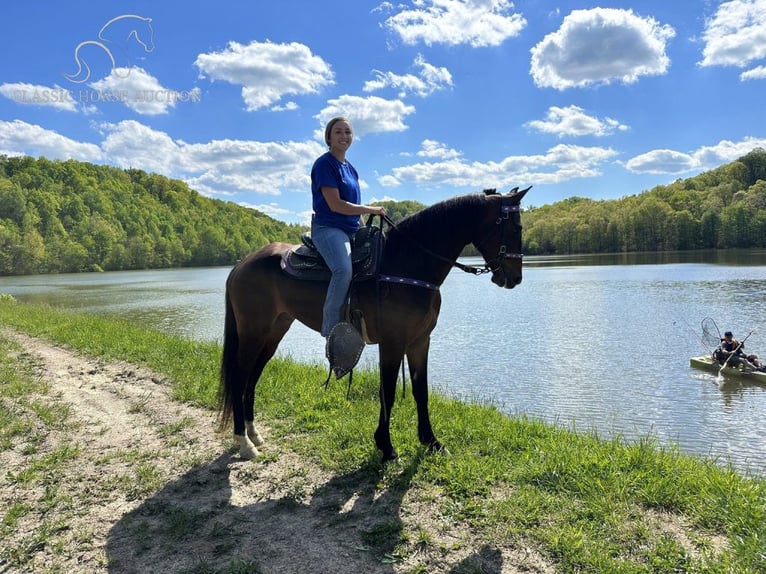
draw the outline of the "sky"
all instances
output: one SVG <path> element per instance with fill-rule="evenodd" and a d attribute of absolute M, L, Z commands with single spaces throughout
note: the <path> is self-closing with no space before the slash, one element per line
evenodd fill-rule
<path fill-rule="evenodd" d="M 335 115 L 350 118 L 356 136 L 347 156 L 361 175 L 363 200 L 414 200 L 429 205 L 456 195 L 491 188 L 533 187 L 523 203 L 540 207 L 574 196 L 602 200 L 628 196 L 727 164 L 766 142 L 766 0 L 648 0 L 624 2 L 521 0 L 412 0 L 401 2 L 354 0 L 200 0 L 14 1 L 3 3 L 0 56 L 0 154 L 69 159 L 148 171 L 183 180 L 200 194 L 254 208 L 287 223 L 308 223 L 311 211 L 310 168 L 324 151 L 323 126 Z"/>

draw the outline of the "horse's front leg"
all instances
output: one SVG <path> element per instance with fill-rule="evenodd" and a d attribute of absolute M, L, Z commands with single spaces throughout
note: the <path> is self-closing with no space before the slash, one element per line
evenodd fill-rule
<path fill-rule="evenodd" d="M 418 417 L 418 437 L 420 442 L 432 451 L 439 451 L 446 450 L 435 436 L 431 425 L 428 402 L 429 396 L 427 369 L 428 365 L 428 356 L 430 345 L 430 335 L 425 335 L 409 347 L 407 351 L 407 356 L 412 384 L 412 391 L 416 406 Z"/>
<path fill-rule="evenodd" d="M 398 454 L 392 444 L 390 434 L 390 418 L 394 403 L 398 370 L 404 355 L 404 350 L 381 342 L 379 346 L 380 380 L 380 409 L 378 426 L 374 434 L 374 438 L 376 445 L 383 455 L 383 462 L 391 461 L 398 458 Z"/>

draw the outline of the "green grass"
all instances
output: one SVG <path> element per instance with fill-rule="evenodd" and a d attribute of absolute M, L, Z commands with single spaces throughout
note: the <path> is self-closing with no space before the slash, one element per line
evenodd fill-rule
<path fill-rule="evenodd" d="M 431 412 L 437 434 L 452 454 L 427 456 L 416 440 L 416 415 L 411 395 L 403 401 L 400 387 L 392 418 L 392 437 L 402 461 L 382 468 L 372 442 L 378 411 L 376 374 L 369 372 L 355 373 L 349 400 L 344 380 L 324 389 L 325 367 L 298 364 L 277 358 L 270 363 L 258 388 L 255 418 L 269 423 L 273 439 L 333 473 L 368 472 L 377 475 L 380 486 L 428 503 L 444 528 L 469 528 L 488 543 L 534 548 L 561 572 L 710 572 L 766 572 L 766 483 L 762 477 L 746 476 L 710 461 L 682 454 L 677 448 L 660 446 L 651 436 L 633 442 L 618 438 L 603 440 L 594 433 L 575 432 L 522 417 L 509 417 L 490 405 L 467 403 L 432 394 Z M 22 305 L 0 297 L 0 324 L 107 359 L 119 359 L 145 365 L 172 382 L 175 399 L 199 406 L 216 409 L 220 349 L 217 344 L 193 342 L 99 316 L 72 313 L 42 306 Z M 400 521 L 382 522 L 364 534 L 365 543 L 390 562 L 399 562 L 433 544 L 426 530 L 402 531 Z M 159 487 L 162 481 L 147 461 L 131 478 L 136 497 Z M 24 397 L 23 384 L 36 384 L 33 377 L 3 371 L 2 396 Z M 14 433 L 26 432 L 25 422 L 1 407 L 2 440 L 6 445 Z M 19 505 L 4 516 L 1 528 L 11 528 L 16 518 L 29 510 Z M 181 534 L 194 527 L 197 516 L 179 516 L 177 528 Z M 19 351 L 0 338 L 0 355 Z M 33 464 L 18 480 L 30 479 L 39 471 Z M 64 460 L 71 452 L 53 453 Z"/>

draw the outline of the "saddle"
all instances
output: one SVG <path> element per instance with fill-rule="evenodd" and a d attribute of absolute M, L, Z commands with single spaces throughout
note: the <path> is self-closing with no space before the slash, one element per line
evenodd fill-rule
<path fill-rule="evenodd" d="M 382 254 L 383 236 L 379 227 L 372 225 L 368 222 L 366 226 L 360 227 L 351 239 L 351 255 L 353 272 L 352 282 L 368 280 L 377 276 L 380 261 Z M 314 245 L 309 233 L 305 233 L 301 238 L 302 244 L 293 247 L 284 254 L 281 261 L 281 268 L 288 275 L 296 279 L 316 281 L 330 281 L 331 273 L 324 260 Z"/>

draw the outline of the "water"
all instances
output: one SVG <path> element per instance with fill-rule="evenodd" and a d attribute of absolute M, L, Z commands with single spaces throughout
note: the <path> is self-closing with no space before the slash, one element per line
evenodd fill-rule
<path fill-rule="evenodd" d="M 546 258 L 525 260 L 524 282 L 514 290 L 502 290 L 485 279 L 454 270 L 442 287 L 443 305 L 439 323 L 433 335 L 429 370 L 433 388 L 460 398 L 491 400 L 508 414 L 525 414 L 548 422 L 597 432 L 604 437 L 619 435 L 629 440 L 652 434 L 664 444 L 675 443 L 684 451 L 728 462 L 745 471 L 766 475 L 766 387 L 736 380 L 721 385 L 714 375 L 689 368 L 688 357 L 707 352 L 699 338 L 701 318 L 712 316 L 721 330 L 731 329 L 740 340 L 753 330 L 746 343 L 747 351 L 766 353 L 762 308 L 766 287 L 766 251 L 744 253 Z M 192 339 L 221 341 L 224 284 L 229 268 L 188 269 L 0 278 L 0 290 L 21 299 L 92 312 L 109 313 Z M 324 362 L 322 338 L 296 322 L 278 352 L 305 362 Z M 369 347 L 361 360 L 368 365 L 376 364 L 377 347 Z"/>

